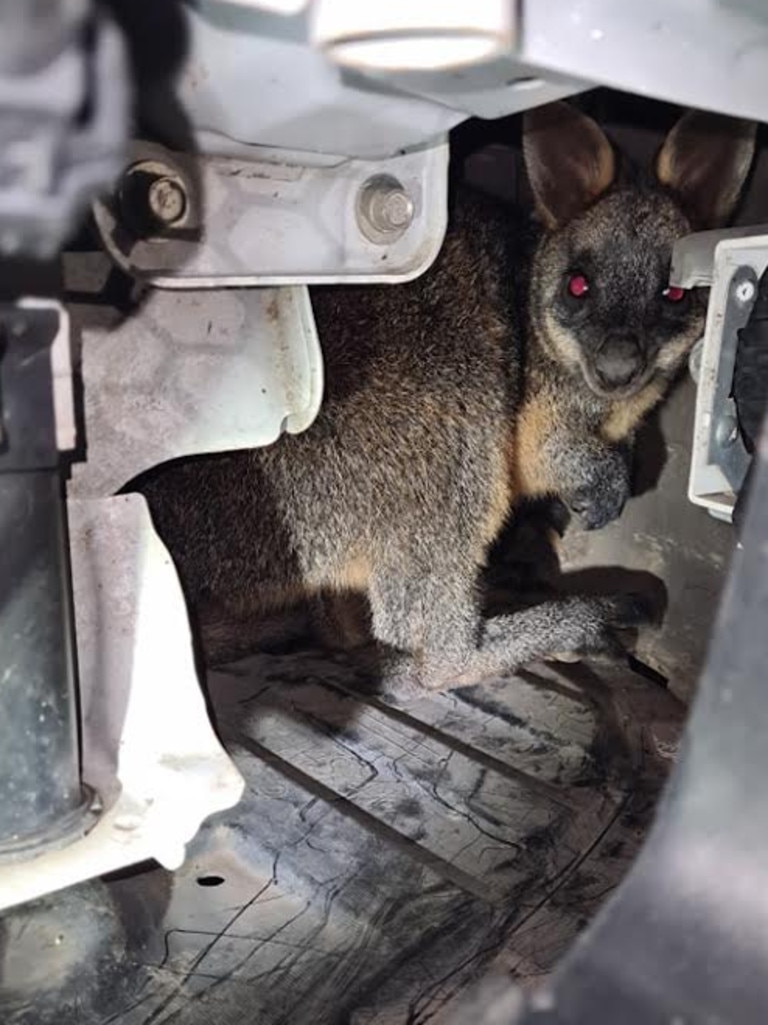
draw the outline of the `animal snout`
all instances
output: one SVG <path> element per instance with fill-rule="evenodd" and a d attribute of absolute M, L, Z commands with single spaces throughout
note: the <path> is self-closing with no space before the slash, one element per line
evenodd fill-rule
<path fill-rule="evenodd" d="M 595 368 L 600 380 L 605 386 L 615 388 L 627 385 L 642 371 L 644 364 L 643 356 L 639 338 L 632 334 L 621 333 L 608 336 L 596 355 Z"/>

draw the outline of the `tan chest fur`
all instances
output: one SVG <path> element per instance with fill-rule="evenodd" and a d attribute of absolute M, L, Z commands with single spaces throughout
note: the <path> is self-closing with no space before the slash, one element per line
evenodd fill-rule
<path fill-rule="evenodd" d="M 555 435 L 559 446 L 566 444 L 570 432 L 575 442 L 578 438 L 578 410 L 574 411 L 557 391 L 544 387 L 526 398 L 517 416 L 507 443 L 507 472 L 509 501 L 526 497 L 530 498 L 559 493 L 559 481 L 548 456 Z M 627 438 L 647 414 L 662 398 L 663 392 L 660 385 L 652 383 L 636 395 L 614 403 L 610 406 L 600 427 L 600 435 L 606 442 L 617 443 Z"/>
<path fill-rule="evenodd" d="M 660 400 L 663 396 L 663 390 L 660 384 L 653 382 L 636 395 L 630 398 L 613 404 L 602 426 L 601 432 L 604 439 L 610 442 L 618 442 L 626 438 L 639 424 L 646 415 Z"/>
<path fill-rule="evenodd" d="M 507 474 L 509 485 L 510 499 L 541 496 L 557 490 L 557 483 L 552 474 L 546 455 L 546 445 L 555 430 L 562 431 L 562 417 L 557 396 L 547 390 L 541 390 L 536 394 L 528 397 L 523 404 L 510 431 L 507 447 Z"/>

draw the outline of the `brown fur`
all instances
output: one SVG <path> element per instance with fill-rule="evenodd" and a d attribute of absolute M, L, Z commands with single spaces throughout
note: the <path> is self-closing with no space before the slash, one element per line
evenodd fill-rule
<path fill-rule="evenodd" d="M 312 302 L 325 358 L 327 387 L 321 412 L 309 431 L 266 448 L 163 467 L 142 483 L 159 530 L 173 552 L 189 599 L 198 608 L 208 601 L 243 620 L 306 593 L 363 591 L 369 599 L 373 637 L 403 654 L 392 670 L 416 671 L 427 686 L 439 686 L 506 668 L 553 651 L 584 650 L 610 643 L 610 625 L 635 617 L 637 606 L 613 599 L 576 598 L 482 621 L 476 591 L 477 576 L 511 506 L 520 495 L 557 494 L 594 525 L 618 514 L 629 486 L 625 454 L 619 446 L 663 392 L 702 324 L 697 304 L 669 323 L 660 312 L 660 337 L 645 338 L 642 376 L 619 394 L 595 388 L 595 355 L 560 298 L 573 252 L 586 253 L 592 264 L 598 304 L 601 267 L 625 274 L 624 288 L 644 290 L 642 300 L 655 309 L 672 240 L 689 229 L 686 214 L 669 190 L 626 189 L 617 195 L 606 169 L 615 169 L 610 146 L 594 123 L 559 106 L 527 124 L 526 157 L 547 227 L 533 255 L 528 296 L 519 284 L 527 277 L 506 210 L 464 193 L 452 208 L 448 236 L 434 267 L 418 280 L 398 287 L 315 288 Z M 646 324 L 640 298 L 627 297 L 614 314 L 624 325 L 628 311 Z M 567 123 L 568 162 L 560 161 L 556 126 Z M 732 175 L 722 187 L 733 193 Z"/>

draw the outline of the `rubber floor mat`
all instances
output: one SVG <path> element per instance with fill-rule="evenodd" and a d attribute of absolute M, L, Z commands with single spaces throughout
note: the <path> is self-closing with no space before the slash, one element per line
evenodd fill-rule
<path fill-rule="evenodd" d="M 209 674 L 209 688 L 219 730 L 248 783 L 241 805 L 208 821 L 176 874 L 150 867 L 77 888 L 10 913 L 5 922 L 5 952 L 22 966 L 26 947 L 56 933 L 62 950 L 55 972 L 18 968 L 19 990 L 3 997 L 5 1023 L 176 1025 L 424 1025 L 441 1021 L 467 984 L 487 969 L 501 970 L 528 986 L 547 973 L 626 871 L 640 843 L 674 752 L 684 710 L 667 691 L 623 666 L 544 666 L 449 693 L 373 696 L 358 668 L 343 656 L 306 652 L 283 656 L 259 655 Z M 86 968 L 81 953 L 91 944 Z"/>

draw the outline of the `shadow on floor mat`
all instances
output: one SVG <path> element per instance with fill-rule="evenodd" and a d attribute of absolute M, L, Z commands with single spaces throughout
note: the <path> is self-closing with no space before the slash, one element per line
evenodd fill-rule
<path fill-rule="evenodd" d="M 75 1022 L 123 1025 L 279 1025 L 399 1025 L 438 1022 L 469 981 L 492 966 L 527 984 L 546 974 L 628 868 L 646 829 L 678 737 L 683 708 L 666 691 L 623 667 L 548 666 L 452 692 L 393 699 L 371 696 L 353 665 L 341 656 L 305 652 L 282 656 L 258 655 L 210 674 L 209 683 L 220 731 L 248 783 L 241 805 L 208 821 L 191 847 L 186 865 L 175 874 L 152 868 L 69 891 L 69 903 L 99 886 L 98 905 L 109 920 L 105 951 L 95 947 L 90 959 L 100 970 L 84 977 L 77 958 L 42 979 L 39 971 L 2 999 L 7 1025 Z M 11 913 L 6 920 L 5 958 L 19 956 L 21 923 L 59 929 L 66 942 L 83 945 L 82 931 L 70 936 L 58 896 Z"/>

